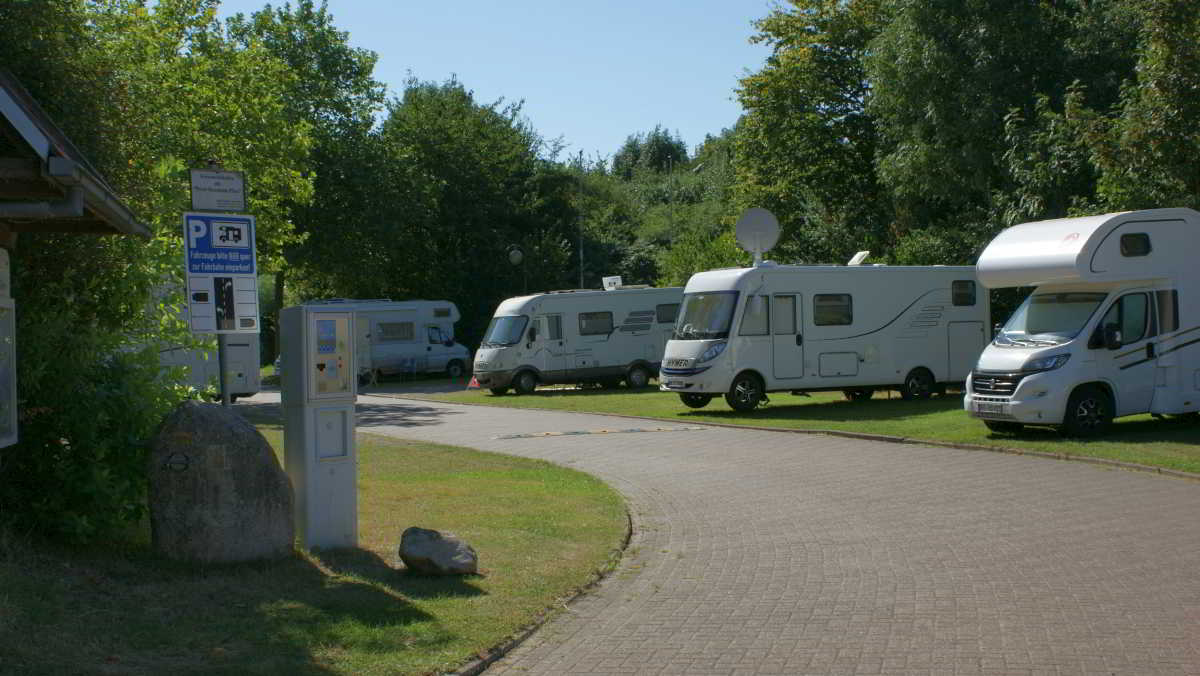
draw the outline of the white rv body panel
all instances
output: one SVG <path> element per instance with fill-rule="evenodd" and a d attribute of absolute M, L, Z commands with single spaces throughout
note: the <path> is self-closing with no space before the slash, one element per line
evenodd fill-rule
<path fill-rule="evenodd" d="M 1168 208 L 1019 224 L 1000 233 L 982 253 L 978 263 L 980 282 L 989 287 L 1038 286 L 982 354 L 968 382 L 963 406 L 971 416 L 998 422 L 1051 425 L 1067 424 L 1071 396 L 1083 388 L 1104 393 L 1110 405 L 1109 418 L 1140 413 L 1179 414 L 1200 411 L 1200 269 L 1195 260 L 1200 247 L 1200 214 L 1190 209 Z M 1114 324 L 1112 342 L 1106 343 L 1105 324 Z"/>
<path fill-rule="evenodd" d="M 963 382 L 986 342 L 989 307 L 987 294 L 978 291 L 973 267 L 927 266 L 783 266 L 767 263 L 755 267 L 707 271 L 692 276 L 685 288 L 685 302 L 672 339 L 665 350 L 661 389 L 682 394 L 717 395 L 728 393 L 737 375 L 750 372 L 757 375 L 766 391 L 808 391 L 899 387 L 915 369 L 927 369 L 934 383 Z"/>
<path fill-rule="evenodd" d="M 187 347 L 180 345 L 169 345 L 159 348 L 159 362 L 162 367 L 184 367 L 185 377 L 184 383 L 197 389 L 214 388 L 220 391 L 220 374 L 217 335 L 192 336 L 202 343 L 197 347 Z M 226 358 L 231 397 L 247 397 L 259 393 L 261 386 L 259 334 L 228 334 L 226 341 Z M 188 311 L 185 304 L 179 310 L 179 317 L 183 323 L 190 325 Z M 156 291 L 156 297 L 160 298 L 167 293 L 168 286 Z"/>
<path fill-rule="evenodd" d="M 611 290 L 583 290 L 551 292 L 511 298 L 500 303 L 475 358 L 474 375 L 480 386 L 498 391 L 507 390 L 522 372 L 533 374 L 533 380 L 525 384 L 578 383 L 588 382 L 611 383 L 630 378 L 635 368 L 649 378 L 657 375 L 665 344 L 669 337 L 682 296 L 681 287 L 666 288 L 619 288 Z"/>
<path fill-rule="evenodd" d="M 470 362 L 470 355 L 466 347 L 454 341 L 454 325 L 460 318 L 459 310 L 453 302 L 442 300 L 420 300 L 394 301 L 386 299 L 374 300 L 335 299 L 305 303 L 311 306 L 333 307 L 354 313 L 357 371 L 362 377 L 371 374 L 389 375 L 399 373 L 463 373 Z"/>

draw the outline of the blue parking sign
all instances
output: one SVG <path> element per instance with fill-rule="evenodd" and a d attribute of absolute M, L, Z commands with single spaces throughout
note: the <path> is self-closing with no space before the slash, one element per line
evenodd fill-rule
<path fill-rule="evenodd" d="M 255 220 L 253 216 L 190 212 L 183 215 L 183 229 L 189 322 L 194 333 L 257 333 L 260 328 L 258 312 L 255 237 Z"/>

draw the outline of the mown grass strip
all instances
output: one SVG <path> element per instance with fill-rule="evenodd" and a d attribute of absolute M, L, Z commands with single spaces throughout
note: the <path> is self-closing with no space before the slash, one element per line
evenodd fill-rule
<path fill-rule="evenodd" d="M 163 560 L 153 555 L 142 532 L 126 541 L 84 550 L 56 548 L 0 533 L 0 668 L 4 673 L 239 674 L 419 674 L 451 669 L 503 642 L 614 561 L 626 535 L 627 517 L 617 493 L 590 476 L 544 462 L 431 444 L 359 435 L 359 549 L 300 555 L 283 562 L 225 566 L 190 566 Z M 450 578 L 422 578 L 404 572 L 396 551 L 402 530 L 413 525 L 455 532 L 476 547 L 482 575 Z M 283 446 L 278 426 L 259 424 L 277 450 Z"/>
<path fill-rule="evenodd" d="M 747 414 L 733 412 L 718 396 L 704 409 L 692 410 L 684 406 L 676 395 L 648 388 L 643 390 L 545 389 L 526 396 L 496 396 L 478 389 L 423 397 L 452 402 L 650 417 L 676 422 L 707 422 L 750 426 L 854 432 L 960 444 L 991 446 L 1106 459 L 1200 474 L 1200 424 L 1193 420 L 1155 419 L 1146 414 L 1118 419 L 1104 438 L 1084 441 L 1064 438 L 1054 429 L 1028 427 L 1019 435 L 993 434 L 980 421 L 968 417 L 962 409 L 961 395 L 953 393 L 923 401 L 906 401 L 880 393 L 867 402 L 849 402 L 839 393 L 814 393 L 806 398 L 779 392 L 771 395 L 769 404 Z"/>

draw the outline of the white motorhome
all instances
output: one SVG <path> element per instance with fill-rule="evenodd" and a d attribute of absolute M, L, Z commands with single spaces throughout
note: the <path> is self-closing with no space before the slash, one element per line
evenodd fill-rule
<path fill-rule="evenodd" d="M 444 373 L 453 378 L 462 377 L 469 359 L 469 350 L 454 340 L 454 325 L 460 318 L 459 310 L 453 302 L 442 300 L 419 300 L 395 301 L 388 299 L 332 299 L 310 302 L 305 305 L 333 306 L 355 314 L 357 371 L 362 381 L 377 376 L 405 373 Z"/>
<path fill-rule="evenodd" d="M 549 292 L 507 299 L 498 306 L 475 357 L 474 374 L 479 385 L 501 395 L 511 387 L 519 394 L 532 393 L 538 384 L 569 383 L 594 383 L 613 385 L 623 381 L 632 388 L 645 387 L 651 378 L 657 376 L 664 346 L 669 337 L 682 296 L 681 288 L 618 287 L 610 290 L 581 290 Z"/>
<path fill-rule="evenodd" d="M 186 375 L 185 383 L 200 390 L 210 387 L 220 390 L 220 374 L 218 352 L 215 336 L 207 336 L 205 347 L 170 346 L 159 351 L 159 362 L 162 367 L 185 367 Z M 230 375 L 229 383 L 231 399 L 252 396 L 259 392 L 261 386 L 260 369 L 260 347 L 258 334 L 230 334 L 226 344 L 227 367 Z"/>
<path fill-rule="evenodd" d="M 994 431 L 1017 431 L 1023 425 L 1056 425 L 1070 435 L 1087 436 L 1101 433 L 1114 417 L 1140 413 L 1193 415 L 1200 410 L 1200 269 L 1195 256 L 1200 247 L 1200 213 L 1182 207 L 1033 222 L 1010 227 L 994 238 L 981 255 L 977 265 L 980 282 L 987 288 L 1037 286 L 981 355 L 967 383 L 964 408 Z"/>
<path fill-rule="evenodd" d="M 986 328 L 989 321 L 989 295 L 978 292 L 974 267 L 857 265 L 865 251 L 848 265 L 796 266 L 762 262 L 748 268 L 723 269 L 698 273 L 689 278 L 672 340 L 666 345 L 660 390 L 678 393 L 684 405 L 699 409 L 721 394 L 734 410 L 749 411 L 765 401 L 767 392 L 843 391 L 850 400 L 868 399 L 877 389 L 899 389 L 904 398 L 925 398 L 948 383 L 963 382 L 987 341 Z"/>

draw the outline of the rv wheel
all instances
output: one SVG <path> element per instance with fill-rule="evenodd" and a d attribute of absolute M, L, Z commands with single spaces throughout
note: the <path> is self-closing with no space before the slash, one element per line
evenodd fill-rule
<path fill-rule="evenodd" d="M 869 400 L 873 395 L 875 389 L 869 388 L 856 388 L 843 390 L 843 394 L 847 400 L 855 402 Z"/>
<path fill-rule="evenodd" d="M 932 374 L 926 369 L 922 367 L 918 367 L 911 370 L 906 377 L 901 390 L 901 397 L 905 400 L 927 399 L 931 396 L 934 385 L 934 380 Z"/>
<path fill-rule="evenodd" d="M 452 379 L 456 379 L 462 376 L 464 372 L 464 366 L 462 362 L 458 360 L 453 360 L 448 363 L 446 370 L 447 376 Z"/>
<path fill-rule="evenodd" d="M 749 412 L 758 406 L 764 398 L 763 388 L 757 376 L 751 373 L 743 373 L 735 378 L 729 391 L 725 395 L 726 402 L 733 410 L 741 412 Z"/>
<path fill-rule="evenodd" d="M 632 389 L 643 388 L 649 385 L 650 375 L 646 368 L 642 366 L 634 366 L 629 371 L 625 379 L 628 387 Z"/>
<path fill-rule="evenodd" d="M 1095 386 L 1084 386 L 1076 389 L 1069 398 L 1061 430 L 1066 436 L 1079 437 L 1095 437 L 1106 431 L 1112 419 L 1113 406 L 1110 398 L 1104 390 Z"/>
<path fill-rule="evenodd" d="M 690 408 L 698 409 L 707 406 L 711 401 L 714 396 L 709 394 L 689 393 L 681 393 L 679 396 L 683 403 Z"/>
<path fill-rule="evenodd" d="M 535 391 L 537 383 L 537 379 L 533 372 L 529 371 L 523 371 L 516 376 L 513 382 L 513 386 L 516 393 L 520 395 L 530 394 Z"/>

